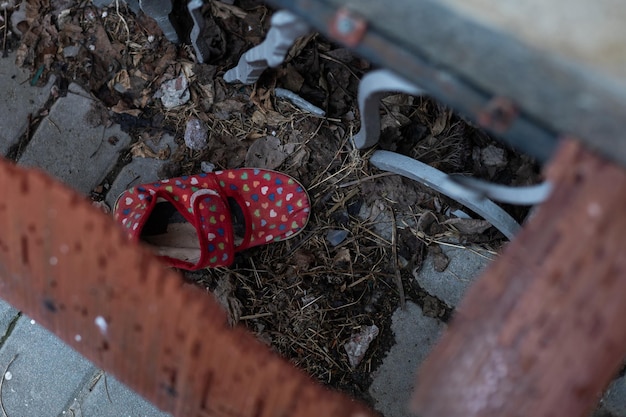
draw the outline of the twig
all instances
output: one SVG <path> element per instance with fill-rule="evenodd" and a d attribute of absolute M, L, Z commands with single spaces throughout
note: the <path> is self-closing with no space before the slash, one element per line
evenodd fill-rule
<path fill-rule="evenodd" d="M 6 48 L 7 36 L 8 36 L 7 32 L 8 28 L 7 14 L 7 10 L 5 7 L 4 12 L 4 20 L 5 24 L 3 25 L 4 27 L 3 42 L 2 51 L 3 57 L 7 57 L 8 55 Z"/>
<path fill-rule="evenodd" d="M 127 46 L 130 42 L 130 31 L 127 23 L 123 16 L 120 14 L 119 7 L 119 0 L 116 0 L 115 3 L 116 8 L 116 12 L 118 16 L 122 22 L 125 28 L 127 35 L 127 40 L 126 44 Z"/>
<path fill-rule="evenodd" d="M 392 224 L 392 241 L 391 245 L 392 249 L 392 257 L 394 265 L 394 272 L 395 270 L 394 280 L 399 294 L 400 302 L 400 307 L 404 310 L 406 307 L 406 299 L 404 289 L 402 284 L 402 280 L 400 271 L 399 266 L 397 250 L 397 227 L 396 223 L 395 214 L 392 208 L 390 208 Z"/>
<path fill-rule="evenodd" d="M 302 307 L 301 308 L 300 310 L 302 311 L 308 307 L 312 305 L 316 302 L 323 298 L 324 296 L 325 295 L 321 295 L 308 303 Z"/>
<path fill-rule="evenodd" d="M 251 315 L 242 316 L 241 315 L 240 320 L 251 320 L 266 317 L 273 316 L 273 313 L 269 312 L 265 312 L 267 313 L 259 313 Z"/>
<path fill-rule="evenodd" d="M 337 186 L 340 188 L 346 188 L 355 185 L 357 185 L 363 182 L 383 177 L 391 176 L 396 174 L 392 172 L 384 172 L 377 174 L 373 175 L 356 180 L 344 183 L 343 183 Z"/>
<path fill-rule="evenodd" d="M 4 406 L 2 399 L 2 387 L 5 380 L 5 378 L 9 368 L 13 362 L 17 359 L 18 355 L 19 354 L 15 354 L 15 356 L 10 360 L 5 369 L 0 380 L 0 407 L 2 411 L 4 417 L 8 417 L 7 413 Z"/>

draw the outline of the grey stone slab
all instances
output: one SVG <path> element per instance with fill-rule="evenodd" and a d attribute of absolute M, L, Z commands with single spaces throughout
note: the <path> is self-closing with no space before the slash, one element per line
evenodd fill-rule
<path fill-rule="evenodd" d="M 37 114 L 49 98 L 54 79 L 52 76 L 45 87 L 31 87 L 30 82 L 31 77 L 29 73 L 15 66 L 15 53 L 11 53 L 8 57 L 0 59 L 0 154 L 5 155 L 11 146 L 17 143 L 21 135 L 25 133 L 29 123 L 29 114 Z"/>
<path fill-rule="evenodd" d="M 76 417 L 91 417 L 95 416 L 102 417 L 167 417 L 172 415 L 161 411 L 128 388 L 113 377 L 104 373 L 100 373 L 97 382 L 90 391 L 88 390 L 70 406 L 65 414 Z"/>
<path fill-rule="evenodd" d="M 409 415 L 407 408 L 415 383 L 415 374 L 418 367 L 426 357 L 438 339 L 445 326 L 441 321 L 424 316 L 420 307 L 411 302 L 407 302 L 405 310 L 399 309 L 392 315 L 392 329 L 395 335 L 396 343 L 390 350 L 379 369 L 375 373 L 369 392 L 375 400 L 375 408 L 386 417 L 405 417 Z"/>
<path fill-rule="evenodd" d="M 604 394 L 596 411 L 593 415 L 595 417 L 626 417 L 626 377 L 622 376 L 614 380 Z"/>
<path fill-rule="evenodd" d="M 4 371 L 14 357 L 15 359 L 8 369 L 2 388 L 2 401 L 8 415 L 26 417 L 56 416 L 61 414 L 75 396 L 95 372 L 94 366 L 49 332 L 36 324 L 29 318 L 23 316 L 18 321 L 12 333 L 0 350 L 0 373 Z"/>
<path fill-rule="evenodd" d="M 153 182 L 158 180 L 158 170 L 168 161 L 151 158 L 134 157 L 128 165 L 124 166 L 112 184 L 106 196 L 105 201 L 110 208 L 114 209 L 114 204 L 121 193 L 132 186 Z M 157 145 L 149 144 L 156 152 L 168 146 L 173 153 L 176 147 L 175 138 L 170 135 L 164 135 Z"/>
<path fill-rule="evenodd" d="M 19 311 L 14 308 L 9 304 L 2 300 L 0 300 L 0 337 L 7 334 L 7 332 L 10 326 L 15 320 L 19 316 Z"/>
<path fill-rule="evenodd" d="M 108 128 L 101 126 L 94 127 L 88 122 L 87 117 L 95 102 L 90 96 L 74 83 L 70 88 L 66 97 L 60 98 L 52 107 L 48 116 L 42 121 L 19 161 L 24 166 L 40 168 L 83 193 L 88 193 L 103 180 L 106 175 L 116 164 L 119 154 L 130 142 L 130 137 L 115 124 Z M 118 141 L 108 141 L 112 137 L 116 137 Z"/>
<path fill-rule="evenodd" d="M 450 261 L 446 269 L 442 272 L 437 272 L 434 268 L 433 256 L 429 253 L 422 268 L 416 275 L 417 282 L 427 292 L 443 301 L 451 307 L 456 307 L 469 287 L 491 261 L 490 257 L 494 255 L 479 253 L 480 249 L 471 250 L 470 248 L 459 248 L 442 245 L 442 249 Z"/>

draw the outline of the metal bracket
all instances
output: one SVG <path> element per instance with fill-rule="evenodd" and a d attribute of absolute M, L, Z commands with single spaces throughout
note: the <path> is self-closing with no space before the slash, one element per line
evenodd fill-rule
<path fill-rule="evenodd" d="M 154 19 L 162 30 L 166 38 L 173 43 L 179 43 L 180 41 L 176 31 L 174 27 L 170 21 L 169 16 L 172 10 L 172 2 L 169 0 L 139 0 L 139 5 L 144 13 Z"/>
<path fill-rule="evenodd" d="M 355 145 L 358 149 L 363 149 L 376 145 L 380 136 L 380 121 L 379 108 L 381 99 L 393 92 L 400 92 L 416 96 L 425 95 L 425 91 L 400 77 L 390 70 L 383 69 L 370 72 L 363 77 L 359 84 L 358 99 L 361 127 L 359 131 L 353 138 Z"/>
<path fill-rule="evenodd" d="M 287 53 L 297 38 L 304 35 L 309 32 L 310 28 L 306 23 L 291 13 L 282 10 L 275 13 L 271 20 L 271 27 L 267 34 L 266 38 L 262 43 L 246 52 L 240 59 L 237 66 L 231 69 L 224 74 L 224 80 L 230 83 L 238 81 L 244 84 L 252 84 L 257 81 L 264 70 L 269 67 L 274 67 L 280 65 L 284 60 Z"/>
<path fill-rule="evenodd" d="M 519 224 L 507 213 L 492 201 L 476 195 L 474 191 L 470 190 L 450 179 L 450 176 L 426 164 L 403 155 L 387 151 L 375 151 L 370 159 L 370 163 L 379 169 L 386 171 L 390 171 L 421 183 L 457 201 L 478 214 L 489 222 L 511 240 L 520 229 Z"/>
<path fill-rule="evenodd" d="M 376 151 L 370 159 L 370 163 L 379 169 L 396 173 L 419 182 L 457 201 L 477 213 L 503 233 L 507 238 L 512 239 L 521 226 L 507 213 L 494 203 L 486 198 L 484 190 L 467 187 L 460 181 L 456 181 L 447 174 L 419 161 L 397 153 L 385 151 Z M 361 123 L 361 129 L 353 138 L 355 145 L 358 149 L 366 148 L 376 145 L 380 136 L 380 124 L 379 105 L 382 98 L 395 91 L 417 96 L 425 94 L 424 90 L 405 80 L 391 71 L 382 69 L 373 71 L 364 76 L 359 85 L 358 100 Z"/>

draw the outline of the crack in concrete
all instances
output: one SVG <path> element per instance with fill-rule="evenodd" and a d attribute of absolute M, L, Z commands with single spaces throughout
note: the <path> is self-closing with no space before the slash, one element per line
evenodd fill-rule
<path fill-rule="evenodd" d="M 5 334 L 0 337 L 0 348 L 2 348 L 12 333 L 17 324 L 17 323 L 22 316 L 22 312 L 17 312 L 16 316 L 12 319 L 8 326 L 6 331 Z"/>

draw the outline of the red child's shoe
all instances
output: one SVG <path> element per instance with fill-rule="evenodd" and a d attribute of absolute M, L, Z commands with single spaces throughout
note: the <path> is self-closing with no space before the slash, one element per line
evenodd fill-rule
<path fill-rule="evenodd" d="M 234 259 L 234 253 L 257 245 L 284 240 L 294 236 L 303 229 L 309 218 L 310 209 L 308 196 L 302 185 L 287 175 L 267 170 L 242 168 L 170 179 L 134 187 L 124 192 L 118 199 L 114 208 L 115 219 L 120 222 L 131 240 L 147 242 L 165 262 L 171 266 L 189 270 L 230 265 Z"/>

